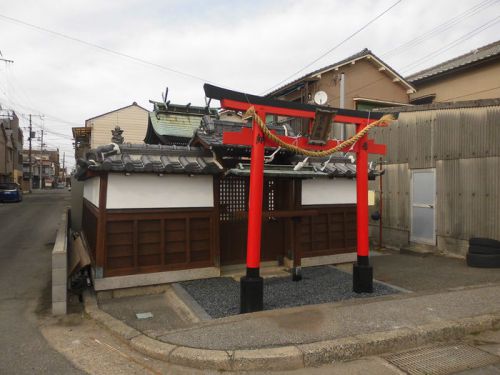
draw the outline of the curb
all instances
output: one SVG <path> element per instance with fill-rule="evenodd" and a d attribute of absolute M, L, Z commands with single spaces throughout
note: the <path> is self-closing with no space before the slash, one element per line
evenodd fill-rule
<path fill-rule="evenodd" d="M 256 349 L 227 351 L 193 348 L 166 343 L 154 339 L 138 331 L 99 309 L 95 295 L 87 289 L 84 293 L 85 312 L 99 324 L 109 330 L 112 334 L 128 343 L 132 348 L 145 355 L 167 362 L 178 365 L 203 369 L 242 371 L 255 370 L 290 370 L 308 367 L 314 367 L 334 362 L 352 360 L 371 355 L 378 355 L 393 351 L 398 351 L 440 341 L 458 340 L 470 334 L 475 334 L 483 331 L 500 328 L 500 314 L 490 314 L 450 321 L 438 322 L 415 328 L 405 328 L 392 331 L 377 332 L 312 343 Z"/>

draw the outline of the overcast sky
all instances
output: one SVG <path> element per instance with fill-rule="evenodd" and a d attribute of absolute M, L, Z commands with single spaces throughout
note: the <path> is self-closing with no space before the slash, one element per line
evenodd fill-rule
<path fill-rule="evenodd" d="M 43 114 L 45 118 L 34 117 L 35 130 L 44 125 L 49 148 L 60 148 L 73 165 L 71 126 L 83 126 L 86 119 L 135 102 L 151 110 L 150 100 L 160 100 L 165 87 L 169 86 L 169 98 L 175 103 L 204 104 L 203 81 L 209 81 L 230 88 L 257 94 L 262 94 L 330 49 L 395 3 L 396 0 L 341 1 L 337 0 L 267 0 L 239 1 L 222 0 L 202 1 L 174 0 L 152 1 L 142 0 L 98 1 L 94 0 L 46 1 L 0 0 L 0 49 L 3 58 L 14 60 L 13 64 L 0 63 L 0 104 L 2 108 L 12 108 L 20 115 L 23 126 L 27 126 L 27 113 Z M 500 33 L 500 0 L 403 0 L 375 22 L 297 76 L 340 60 L 367 47 L 404 76 L 420 70 L 497 40 Z M 1 16 L 9 17 L 201 78 L 193 78 L 125 58 L 6 19 Z M 422 37 L 405 48 L 394 49 L 418 37 Z M 438 31 L 427 33 L 440 25 Z"/>

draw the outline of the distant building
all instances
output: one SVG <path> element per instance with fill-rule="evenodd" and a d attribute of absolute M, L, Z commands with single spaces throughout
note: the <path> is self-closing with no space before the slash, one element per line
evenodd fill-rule
<path fill-rule="evenodd" d="M 417 92 L 410 94 L 410 103 L 415 104 L 427 104 L 435 102 L 446 102 L 500 98 L 500 40 L 462 55 L 406 77 L 409 82 L 417 88 Z"/>
<path fill-rule="evenodd" d="M 33 149 L 31 157 L 32 169 L 32 188 L 40 188 L 40 181 L 42 188 L 53 188 L 59 181 L 60 169 L 59 150 L 44 150 L 42 151 Z M 23 190 L 29 190 L 29 173 L 30 169 L 29 164 L 29 150 L 23 150 Z"/>
<path fill-rule="evenodd" d="M 149 111 L 134 102 L 131 105 L 121 108 L 90 118 L 85 121 L 85 127 L 73 127 L 73 136 L 75 140 L 75 159 L 83 158 L 88 150 L 110 143 L 109 142 L 111 131 L 117 126 L 124 130 L 126 137 L 124 141 L 127 143 L 143 143 L 147 128 Z"/>
<path fill-rule="evenodd" d="M 22 159 L 23 133 L 19 125 L 19 120 L 14 111 L 2 111 L 0 114 L 0 182 L 16 182 L 20 184 L 22 183 Z"/>

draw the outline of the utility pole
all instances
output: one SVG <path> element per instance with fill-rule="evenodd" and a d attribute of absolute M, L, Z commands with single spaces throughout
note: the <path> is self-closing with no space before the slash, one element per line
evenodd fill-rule
<path fill-rule="evenodd" d="M 65 173 L 65 152 L 63 152 L 63 169 L 62 171 L 63 181 L 66 186 Z"/>
<path fill-rule="evenodd" d="M 33 136 L 32 129 L 32 116 L 30 113 L 29 118 L 29 193 L 32 193 L 32 134 Z"/>
<path fill-rule="evenodd" d="M 40 152 L 40 160 L 39 179 L 39 188 L 42 189 L 42 184 L 43 174 L 42 176 L 43 170 L 43 128 L 41 131 L 41 135 Z"/>

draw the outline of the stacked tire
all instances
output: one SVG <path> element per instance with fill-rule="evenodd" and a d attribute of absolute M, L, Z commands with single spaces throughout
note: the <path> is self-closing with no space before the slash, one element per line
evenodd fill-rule
<path fill-rule="evenodd" d="M 467 265 L 471 267 L 488 268 L 500 268 L 500 241 L 492 239 L 484 238 L 471 238 L 469 241 L 469 249 L 466 257 Z"/>

